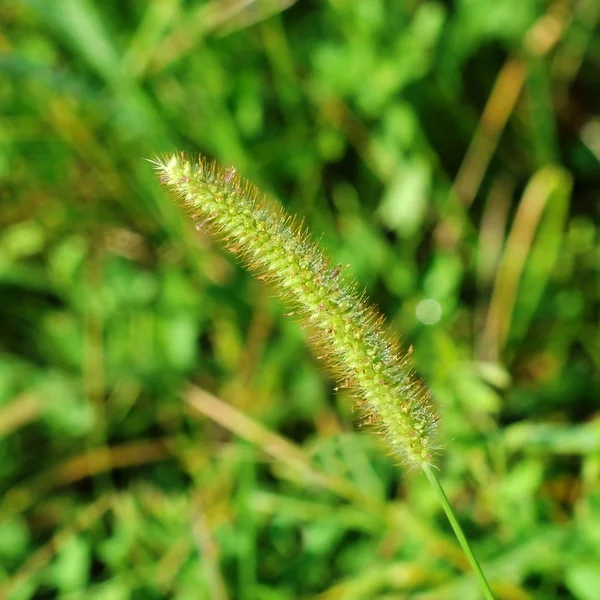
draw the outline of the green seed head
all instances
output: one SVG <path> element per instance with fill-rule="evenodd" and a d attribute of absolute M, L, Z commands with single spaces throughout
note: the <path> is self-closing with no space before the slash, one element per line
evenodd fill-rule
<path fill-rule="evenodd" d="M 305 230 L 283 212 L 282 208 L 261 196 L 256 188 L 243 181 L 233 169 L 224 169 L 214 164 L 180 154 L 153 161 L 161 180 L 191 217 L 221 238 L 230 250 L 245 259 L 250 268 L 267 277 L 284 300 L 292 301 L 298 308 L 298 312 L 314 333 L 314 341 L 343 382 L 344 387 L 352 387 L 356 392 L 368 422 L 377 424 L 386 437 L 393 451 L 411 466 L 430 465 L 435 450 L 434 437 L 437 427 L 437 415 L 431 403 L 429 391 L 414 374 L 410 354 L 402 351 L 397 340 L 385 326 L 382 318 L 357 291 L 357 286 L 343 277 L 341 265 L 332 265 Z"/>

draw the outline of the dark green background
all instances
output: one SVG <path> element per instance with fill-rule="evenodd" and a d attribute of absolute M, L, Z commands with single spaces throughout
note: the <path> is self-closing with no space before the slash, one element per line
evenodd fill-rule
<path fill-rule="evenodd" d="M 210 239 L 194 229 L 166 196 L 144 158 L 178 149 L 201 153 L 239 171 L 303 218 L 334 259 L 346 265 L 413 351 L 419 369 L 431 387 L 441 414 L 439 474 L 499 599 L 600 599 L 599 245 L 597 228 L 600 181 L 600 68 L 599 3 L 593 0 L 322 1 L 2 0 L 0 9 L 0 598 L 122 599 L 475 599 L 481 596 L 424 476 L 405 471 L 361 422 L 352 399 L 334 384 L 305 343 L 303 332 L 277 300 Z M 442 317 L 430 326 L 418 319 L 424 299 L 438 302 Z M 190 391 L 190 383 L 215 396 Z"/>

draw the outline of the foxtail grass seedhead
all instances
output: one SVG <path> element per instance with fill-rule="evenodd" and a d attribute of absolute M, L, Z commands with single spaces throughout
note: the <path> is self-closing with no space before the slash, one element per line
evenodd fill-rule
<path fill-rule="evenodd" d="M 382 318 L 357 290 L 357 286 L 342 276 L 341 265 L 332 265 L 302 227 L 284 213 L 281 207 L 264 198 L 255 187 L 242 180 L 233 169 L 227 169 L 180 154 L 152 161 L 163 184 L 167 186 L 177 201 L 194 219 L 222 239 L 229 250 L 243 258 L 250 267 L 272 282 L 283 299 L 293 301 L 302 317 L 314 333 L 314 341 L 322 349 L 326 359 L 340 377 L 341 385 L 355 389 L 368 422 L 376 424 L 385 435 L 393 451 L 411 466 L 430 465 L 435 448 L 434 437 L 437 427 L 437 415 L 431 403 L 429 391 L 414 374 L 410 354 L 401 351 L 398 341 L 385 326 Z"/>

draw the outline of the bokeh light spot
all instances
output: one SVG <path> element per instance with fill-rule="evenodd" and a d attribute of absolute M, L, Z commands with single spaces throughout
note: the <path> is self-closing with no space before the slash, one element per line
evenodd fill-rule
<path fill-rule="evenodd" d="M 441 305 L 435 299 L 425 299 L 418 303 L 415 310 L 417 318 L 425 325 L 432 325 L 436 323 L 440 320 L 442 313 Z"/>

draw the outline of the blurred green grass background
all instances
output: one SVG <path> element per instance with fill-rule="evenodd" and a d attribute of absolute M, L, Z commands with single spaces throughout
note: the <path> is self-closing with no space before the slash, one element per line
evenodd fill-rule
<path fill-rule="evenodd" d="M 144 158 L 177 150 L 199 152 L 241 172 L 300 216 L 337 261 L 346 264 L 410 346 L 441 410 L 439 474 L 499 599 L 600 599 L 599 239 L 600 137 L 600 4 L 594 0 L 389 0 L 130 0 L 2 0 L 0 15 L 0 599 L 220 599 L 479 599 L 475 582 L 425 479 L 399 468 L 353 410 L 353 400 L 332 382 L 304 343 L 303 333 L 278 302 L 203 232 L 195 231 L 164 194 Z"/>

